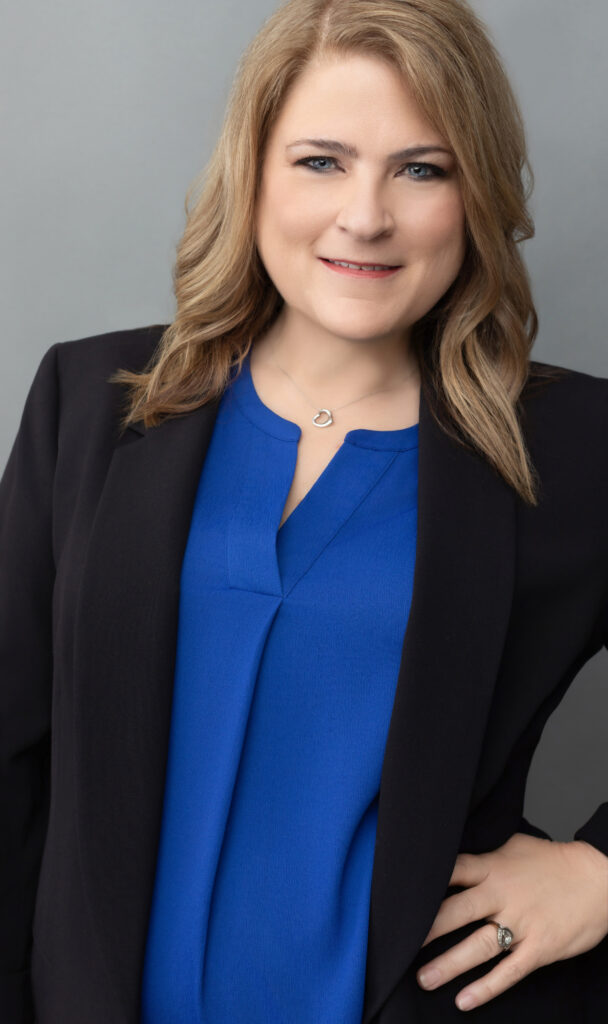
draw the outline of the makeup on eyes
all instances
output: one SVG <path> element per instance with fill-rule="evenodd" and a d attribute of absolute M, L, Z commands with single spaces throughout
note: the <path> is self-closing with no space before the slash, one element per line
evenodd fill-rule
<path fill-rule="evenodd" d="M 286 145 L 285 149 L 287 153 L 296 148 L 309 147 L 309 155 L 301 158 L 297 163 L 303 162 L 307 160 L 324 158 L 335 161 L 337 156 L 349 159 L 357 159 L 360 155 L 356 147 L 338 140 L 326 138 L 301 138 Z M 401 167 L 416 165 L 429 167 L 441 174 L 447 175 L 448 171 L 440 165 L 430 163 L 422 158 L 441 153 L 453 159 L 454 155 L 451 150 L 438 143 L 425 143 L 410 146 L 389 154 L 386 158 L 387 166 L 401 165 Z M 314 155 L 310 155 L 312 150 L 316 151 Z"/>
<path fill-rule="evenodd" d="M 432 173 L 421 176 L 402 175 L 405 177 L 413 177 L 413 180 L 431 180 L 438 178 L 446 177 L 448 173 L 445 169 L 435 164 L 421 161 L 413 161 L 400 168 L 399 174 L 409 168 L 421 168 Z M 323 154 L 319 154 L 303 157 L 294 162 L 294 166 L 306 166 L 316 173 L 321 174 L 327 173 L 336 167 L 322 168 L 317 168 L 313 167 L 311 162 L 321 160 L 330 161 L 336 164 L 336 158 Z"/>

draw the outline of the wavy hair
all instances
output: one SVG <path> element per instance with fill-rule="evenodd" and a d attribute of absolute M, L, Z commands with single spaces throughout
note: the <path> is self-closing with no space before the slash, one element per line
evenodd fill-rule
<path fill-rule="evenodd" d="M 110 380 L 128 387 L 122 429 L 140 419 L 149 428 L 167 417 L 187 413 L 223 394 L 234 366 L 240 367 L 252 344 L 274 321 L 284 303 L 260 260 L 255 240 L 255 212 L 266 143 L 291 86 L 307 66 L 326 57 L 361 54 L 377 57 L 398 71 L 428 120 L 448 142 L 455 154 L 465 211 L 466 253 L 459 276 L 435 307 L 412 327 L 411 341 L 420 369 L 422 389 L 436 422 L 456 441 L 481 454 L 526 503 L 537 505 L 536 477 L 519 420 L 521 393 L 532 375 L 529 356 L 539 325 L 519 244 L 535 234 L 527 203 L 534 178 L 528 162 L 522 116 L 498 54 L 484 26 L 465 0 L 287 0 L 269 17 L 241 56 L 230 92 L 222 130 L 208 164 L 186 191 L 186 227 L 178 244 L 173 272 L 176 311 L 143 371 L 117 370 Z M 539 376 L 551 377 L 560 369 L 534 364 Z"/>

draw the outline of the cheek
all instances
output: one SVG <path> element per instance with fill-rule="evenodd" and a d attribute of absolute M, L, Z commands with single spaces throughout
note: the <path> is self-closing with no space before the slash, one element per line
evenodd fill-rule
<path fill-rule="evenodd" d="M 306 191 L 294 189 L 293 184 L 289 187 L 278 176 L 273 182 L 272 186 L 261 197 L 257 223 L 258 235 L 262 244 L 265 238 L 271 239 L 274 245 L 287 251 L 291 245 L 314 238 L 318 226 L 323 219 L 323 213 L 318 203 L 313 205 Z"/>
<path fill-rule="evenodd" d="M 429 197 L 429 201 L 412 210 L 405 226 L 406 234 L 410 241 L 413 255 L 425 259 L 435 258 L 461 261 L 464 255 L 465 245 L 465 218 L 464 207 L 459 194 L 451 194 L 444 197 Z"/>

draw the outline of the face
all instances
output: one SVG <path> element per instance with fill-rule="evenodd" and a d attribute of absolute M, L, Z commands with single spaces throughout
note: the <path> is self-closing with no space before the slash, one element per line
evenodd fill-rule
<path fill-rule="evenodd" d="M 427 121 L 393 68 L 374 57 L 351 55 L 309 66 L 291 89 L 267 143 L 256 211 L 256 240 L 260 258 L 285 303 L 282 316 L 293 324 L 350 339 L 403 338 L 411 326 L 432 308 L 457 277 L 465 253 L 465 219 L 455 160 L 445 141 Z M 334 269 L 328 260 L 398 267 L 387 274 Z"/>

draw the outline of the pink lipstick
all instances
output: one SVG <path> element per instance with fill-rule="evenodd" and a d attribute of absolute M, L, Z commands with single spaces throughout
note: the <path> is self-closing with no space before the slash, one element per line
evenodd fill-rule
<path fill-rule="evenodd" d="M 332 271 L 338 273 L 359 278 L 385 278 L 394 275 L 400 268 L 399 266 L 391 267 L 382 267 L 382 269 L 375 269 L 382 265 L 370 263 L 361 265 L 361 270 L 354 266 L 346 266 L 340 265 L 348 261 L 334 262 L 328 259 L 320 257 L 321 262 Z"/>

